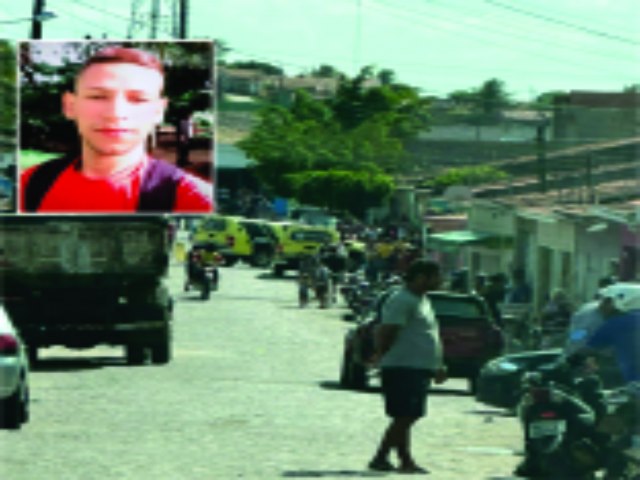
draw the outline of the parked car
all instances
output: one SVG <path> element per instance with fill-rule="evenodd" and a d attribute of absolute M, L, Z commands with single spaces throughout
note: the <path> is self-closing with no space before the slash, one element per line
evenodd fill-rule
<path fill-rule="evenodd" d="M 209 215 L 201 219 L 198 223 L 192 235 L 191 241 L 194 243 L 204 243 L 209 242 L 214 243 L 220 246 L 219 253 L 224 257 L 226 266 L 233 266 L 238 260 L 251 258 L 253 252 L 251 238 L 245 227 L 240 222 L 238 217 L 234 217 L 218 215 Z"/>
<path fill-rule="evenodd" d="M 561 357 L 562 349 L 548 349 L 515 353 L 499 357 L 487 363 L 481 370 L 478 378 L 477 389 L 475 396 L 476 400 L 490 406 L 512 410 L 517 404 L 521 394 L 522 379 L 525 373 L 535 370 L 542 366 L 556 362 Z M 613 388 L 622 384 L 622 379 L 615 360 L 612 356 L 601 355 L 599 361 L 599 373 L 606 388 Z"/>
<path fill-rule="evenodd" d="M 269 267 L 274 259 L 279 239 L 274 227 L 266 220 L 258 219 L 238 218 L 239 223 L 243 226 L 249 235 L 251 244 L 251 255 L 247 261 L 253 266 L 262 268 Z"/>
<path fill-rule="evenodd" d="M 11 429 L 18 429 L 29 420 L 29 364 L 25 346 L 17 331 L 13 325 L 4 307 L 0 305 L 0 428 Z"/>
<path fill-rule="evenodd" d="M 301 224 L 288 225 L 279 235 L 280 240 L 278 246 L 273 269 L 274 275 L 279 277 L 283 275 L 286 270 L 294 270 L 299 267 L 300 261 L 303 257 L 317 254 L 322 246 L 336 243 L 339 239 L 339 235 L 337 231 L 330 228 L 315 226 L 309 226 Z"/>
<path fill-rule="evenodd" d="M 441 291 L 428 294 L 435 314 L 440 326 L 440 331 L 444 352 L 444 361 L 447 366 L 449 378 L 465 378 L 469 380 L 470 391 L 475 391 L 477 378 L 482 366 L 488 361 L 498 356 L 503 352 L 504 340 L 502 333 L 492 317 L 484 299 L 477 295 Z M 373 337 L 375 326 L 380 320 L 379 315 L 374 315 L 347 332 L 344 343 L 343 358 L 340 375 L 340 382 L 343 387 L 361 389 L 366 388 L 370 376 L 375 373 L 368 362 L 373 352 Z"/>

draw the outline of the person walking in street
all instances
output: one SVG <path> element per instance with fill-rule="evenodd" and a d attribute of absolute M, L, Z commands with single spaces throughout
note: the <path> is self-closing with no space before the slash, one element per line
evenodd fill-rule
<path fill-rule="evenodd" d="M 397 471 L 403 473 L 429 473 L 426 469 L 417 464 L 411 453 L 411 428 L 426 412 L 427 394 L 432 382 L 441 383 L 447 379 L 446 369 L 443 363 L 443 351 L 439 334 L 439 327 L 426 293 L 439 288 L 441 281 L 440 265 L 430 260 L 417 259 L 409 267 L 405 275 L 405 285 L 390 295 L 382 307 L 382 320 L 376 332 L 376 352 L 374 357 L 381 370 L 382 389 L 386 413 L 391 420 L 369 465 L 370 470 L 381 471 Z M 392 449 L 396 451 L 400 463 L 397 469 L 389 460 Z"/>

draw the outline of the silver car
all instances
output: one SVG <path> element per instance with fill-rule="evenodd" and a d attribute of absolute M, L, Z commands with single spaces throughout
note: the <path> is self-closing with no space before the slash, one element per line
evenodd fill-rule
<path fill-rule="evenodd" d="M 0 304 L 0 428 L 9 429 L 18 429 L 29 420 L 29 364 L 25 346 L 13 325 L 4 307 Z"/>

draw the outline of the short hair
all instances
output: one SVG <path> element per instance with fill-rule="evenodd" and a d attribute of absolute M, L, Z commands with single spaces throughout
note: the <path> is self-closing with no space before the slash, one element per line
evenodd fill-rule
<path fill-rule="evenodd" d="M 418 259 L 413 261 L 407 269 L 405 275 L 405 280 L 409 282 L 414 280 L 418 275 L 424 275 L 428 277 L 432 277 L 440 274 L 441 269 L 439 264 L 435 261 L 427 259 Z"/>
<path fill-rule="evenodd" d="M 137 65 L 155 70 L 162 76 L 165 74 L 163 65 L 159 58 L 154 54 L 140 49 L 117 46 L 110 46 L 101 49 L 89 57 L 80 68 L 76 75 L 76 80 L 91 66 L 97 64 L 107 64 L 124 63 Z"/>

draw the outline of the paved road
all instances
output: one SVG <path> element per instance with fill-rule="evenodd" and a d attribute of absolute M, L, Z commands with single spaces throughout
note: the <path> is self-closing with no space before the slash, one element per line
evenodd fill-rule
<path fill-rule="evenodd" d="M 349 325 L 341 321 L 338 309 L 297 308 L 295 286 L 290 279 L 275 279 L 242 265 L 222 271 L 221 289 L 206 303 L 181 292 L 182 269 L 175 265 L 169 280 L 176 299 L 175 358 L 168 366 L 126 367 L 120 349 L 103 347 L 82 351 L 53 348 L 43 350 L 41 367 L 32 373 L 32 422 L 18 432 L 0 431 L 0 480 L 67 480 L 190 479 L 364 478 L 381 476 L 366 471 L 364 467 L 386 423 L 378 393 L 345 392 L 336 387 L 342 337 Z M 432 415 L 417 426 L 413 447 L 419 461 L 433 470 L 432 479 L 506 479 L 519 459 L 513 452 L 521 447 L 517 421 L 476 403 L 465 392 L 465 381 L 451 381 L 433 395 L 430 406 Z M 390 479 L 400 475 L 381 475 Z"/>

